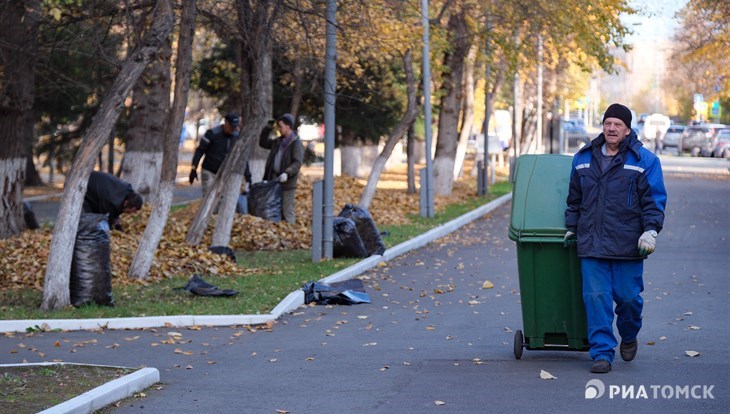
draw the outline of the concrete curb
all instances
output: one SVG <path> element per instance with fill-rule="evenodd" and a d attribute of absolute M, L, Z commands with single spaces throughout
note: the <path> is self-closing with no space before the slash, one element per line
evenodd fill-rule
<path fill-rule="evenodd" d="M 25 332 L 27 328 L 40 327 L 46 330 L 140 329 L 170 326 L 178 327 L 195 326 L 222 326 L 263 324 L 277 319 L 282 315 L 292 311 L 304 304 L 304 294 L 300 289 L 289 294 L 269 314 L 253 315 L 187 315 L 117 318 L 81 319 L 9 320 L 0 321 L 0 332 Z M 320 280 L 324 283 L 331 283 L 351 279 L 383 262 L 391 260 L 410 251 L 424 246 L 433 241 L 446 235 L 492 211 L 512 198 L 513 194 L 509 193 L 412 239 L 404 242 L 387 250 L 381 255 L 372 256 Z"/>
<path fill-rule="evenodd" d="M 146 367 L 138 370 L 132 373 L 106 383 L 74 398 L 40 412 L 42 414 L 91 413 L 117 401 L 119 401 L 130 396 L 139 391 L 143 390 L 160 381 L 160 375 L 158 369 Z M 1 367 L 23 366 L 21 367 L 34 366 L 70 365 L 89 366 L 94 366 L 112 368 L 125 368 L 121 367 L 87 364 L 80 364 L 62 363 L 5 364 L 0 366 Z"/>

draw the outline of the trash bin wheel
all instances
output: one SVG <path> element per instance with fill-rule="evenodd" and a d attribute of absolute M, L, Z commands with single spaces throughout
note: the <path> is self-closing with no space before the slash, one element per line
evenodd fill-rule
<path fill-rule="evenodd" d="M 522 355 L 523 351 L 524 343 L 524 338 L 523 334 L 521 330 L 517 330 L 515 333 L 514 340 L 514 354 L 516 359 L 520 359 Z"/>

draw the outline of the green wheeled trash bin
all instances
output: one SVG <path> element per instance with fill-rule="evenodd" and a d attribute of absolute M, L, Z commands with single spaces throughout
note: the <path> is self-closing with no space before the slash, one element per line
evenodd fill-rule
<path fill-rule="evenodd" d="M 524 348 L 531 350 L 561 350 L 588 351 L 587 325 L 582 295 L 582 280 L 580 270 L 580 263 L 575 246 L 564 248 L 563 239 L 566 231 L 564 218 L 572 160 L 570 156 L 549 154 L 543 155 L 530 155 L 519 156 L 515 168 L 509 238 L 516 242 L 524 335 L 520 329 L 515 332 L 514 353 L 516 358 L 520 359 Z"/>

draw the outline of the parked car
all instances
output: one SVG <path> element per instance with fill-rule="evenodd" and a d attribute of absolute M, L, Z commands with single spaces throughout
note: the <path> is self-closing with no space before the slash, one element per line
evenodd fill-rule
<path fill-rule="evenodd" d="M 715 144 L 711 156 L 718 158 L 730 158 L 730 129 L 721 129 L 717 134 L 715 138 Z"/>
<path fill-rule="evenodd" d="M 663 142 L 664 148 L 679 148 L 683 133 L 686 128 L 684 125 L 671 125 L 664 136 Z"/>
<path fill-rule="evenodd" d="M 563 120 L 561 124 L 564 134 L 564 138 L 568 148 L 580 148 L 591 141 L 591 137 L 587 132 L 584 125 L 581 120 Z"/>
<path fill-rule="evenodd" d="M 725 128 L 725 125 L 719 124 L 699 124 L 688 126 L 685 130 L 681 142 L 682 142 L 681 149 L 682 152 L 688 152 L 693 156 L 710 156 L 713 148 L 713 139 L 718 130 Z"/>

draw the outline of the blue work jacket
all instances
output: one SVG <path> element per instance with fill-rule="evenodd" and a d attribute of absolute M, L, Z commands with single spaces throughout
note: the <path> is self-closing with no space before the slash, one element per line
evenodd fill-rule
<path fill-rule="evenodd" d="M 654 230 L 658 233 L 662 230 L 667 196 L 660 162 L 657 156 L 645 149 L 632 130 L 629 136 L 620 143 L 619 151 L 606 170 L 602 171 L 599 160 L 605 139 L 603 133 L 578 151 L 573 158 L 565 218 L 566 229 L 577 234 L 577 256 L 582 257 L 628 260 L 643 259 L 638 250 L 638 240 L 644 231 Z"/>

